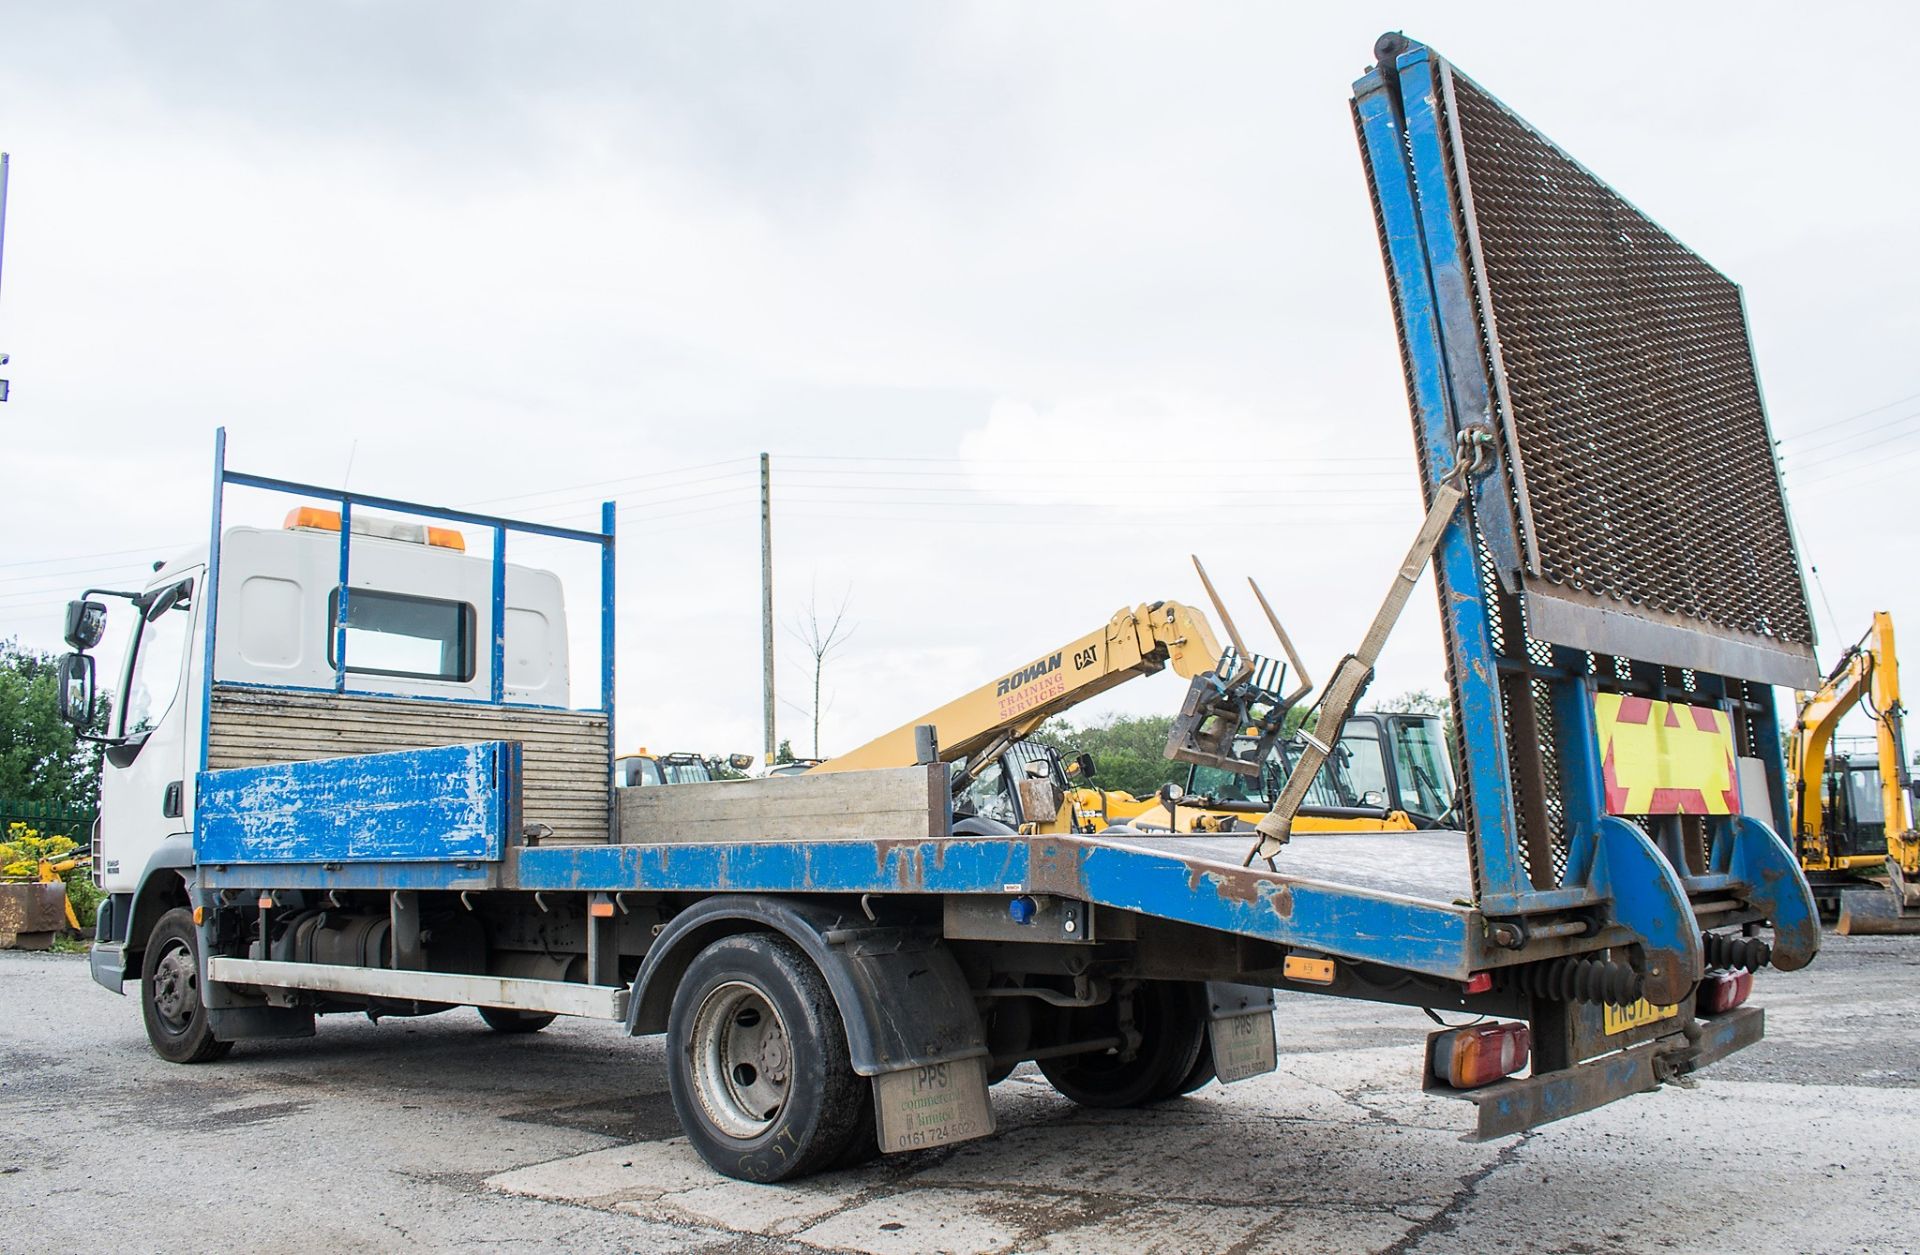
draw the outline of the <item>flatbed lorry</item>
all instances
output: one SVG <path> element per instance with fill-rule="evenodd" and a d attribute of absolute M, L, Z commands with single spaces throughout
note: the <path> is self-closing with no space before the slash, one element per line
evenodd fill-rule
<path fill-rule="evenodd" d="M 992 1132 L 991 1082 L 1029 1059 L 1068 1098 L 1095 1107 L 1146 1105 L 1275 1066 L 1274 996 L 1333 995 L 1488 1017 L 1414 1043 L 1427 1089 L 1472 1101 L 1474 1136 L 1500 1137 L 1659 1086 L 1760 1039 L 1751 972 L 1810 962 L 1820 935 L 1806 881 L 1785 842 L 1779 728 L 1768 686 L 1814 679 L 1811 632 L 1735 289 L 1435 54 L 1395 35 L 1355 87 L 1354 106 L 1396 314 L 1430 520 L 1394 587 L 1434 560 L 1462 758 L 1460 830 L 1325 837 L 1263 822 L 1259 837 L 1132 832 L 956 835 L 945 764 L 667 788 L 610 789 L 615 647 L 612 507 L 597 529 L 562 529 L 232 471 L 217 438 L 209 541 L 133 589 L 91 590 L 69 606 L 60 701 L 83 728 L 98 710 L 94 650 L 111 614 L 134 625 L 110 706 L 95 866 L 105 889 L 91 971 L 110 990 L 134 980 L 153 1049 L 176 1063 L 210 1063 L 249 1039 L 310 1036 L 324 1014 L 415 1015 L 475 1006 L 496 1031 L 533 1032 L 563 1013 L 667 1038 L 668 1089 L 690 1144 L 719 1173 L 765 1182 Z M 558 577 L 507 556 L 526 534 L 585 546 L 601 558 L 599 697 L 572 710 L 567 618 Z M 305 501 L 280 529 L 222 524 L 235 486 Z M 1655 779 L 1616 778 L 1603 740 L 1648 734 Z M 1690 526 L 1673 527 L 1672 500 L 1695 505 Z M 1586 282 L 1553 281 L 1569 258 Z"/>

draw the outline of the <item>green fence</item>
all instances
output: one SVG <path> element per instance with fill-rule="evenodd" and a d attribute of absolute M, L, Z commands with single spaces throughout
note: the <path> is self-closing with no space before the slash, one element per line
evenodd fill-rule
<path fill-rule="evenodd" d="M 74 811 L 25 800 L 0 797 L 0 839 L 4 839 L 5 833 L 10 825 L 20 823 L 36 830 L 42 836 L 67 836 L 84 846 L 88 843 L 95 814 L 90 811 Z"/>

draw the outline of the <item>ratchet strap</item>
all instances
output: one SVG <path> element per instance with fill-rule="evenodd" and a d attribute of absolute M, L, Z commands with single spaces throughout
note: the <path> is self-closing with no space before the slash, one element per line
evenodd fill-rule
<path fill-rule="evenodd" d="M 1456 509 L 1467 494 L 1466 479 L 1483 472 L 1492 462 L 1490 431 L 1473 426 L 1458 433 L 1462 457 L 1438 484 L 1426 516 L 1387 595 L 1356 651 L 1339 661 L 1318 706 L 1318 717 L 1311 731 L 1302 730 L 1303 749 L 1271 811 L 1254 826 L 1259 837 L 1242 864 L 1250 866 L 1256 857 L 1271 862 L 1290 839 L 1292 823 L 1313 781 L 1330 754 L 1345 723 L 1371 679 L 1378 656 Z"/>

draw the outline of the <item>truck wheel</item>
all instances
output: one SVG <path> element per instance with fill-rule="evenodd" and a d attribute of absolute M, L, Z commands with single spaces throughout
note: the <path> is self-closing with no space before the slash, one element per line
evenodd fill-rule
<path fill-rule="evenodd" d="M 1210 1037 L 1203 1023 L 1201 1039 L 1201 1048 L 1192 1068 L 1167 1097 L 1182 1097 L 1198 1091 L 1216 1079 L 1217 1075 L 1211 1048 Z"/>
<path fill-rule="evenodd" d="M 477 1007 L 477 1011 L 489 1028 L 496 1032 L 506 1034 L 528 1034 L 538 1032 L 548 1026 L 557 1018 L 555 1014 L 528 1012 L 503 1008 Z"/>
<path fill-rule="evenodd" d="M 823 976 L 795 943 L 769 933 L 723 937 L 696 956 L 678 984 L 669 1014 L 668 1086 L 677 1117 L 696 1150 L 713 1170 L 743 1180 L 772 1183 L 832 1167 L 855 1149 L 862 1111 L 871 1123 L 871 1107 L 861 1100 L 871 1085 L 851 1069 L 843 1023 Z"/>
<path fill-rule="evenodd" d="M 1039 1060 L 1039 1066 L 1050 1083 L 1065 1096 L 1082 1105 L 1099 1108 L 1135 1107 L 1170 1098 L 1205 1083 L 1194 1075 L 1206 1042 L 1206 1024 L 1196 986 L 1181 982 L 1148 981 L 1140 983 L 1133 994 L 1133 1022 L 1142 1039 L 1132 1059 L 1110 1050 Z M 1074 1037 L 1097 1037 L 1115 1033 L 1115 1007 L 1111 1004 L 1078 1010 L 1067 1020 L 1066 1031 Z"/>
<path fill-rule="evenodd" d="M 229 1054 L 233 1043 L 215 1040 L 201 996 L 197 934 L 190 910 L 176 907 L 160 917 L 147 941 L 142 966 L 141 987 L 144 1022 L 151 1045 L 161 1057 L 173 1063 L 192 1064 L 216 1060 Z"/>

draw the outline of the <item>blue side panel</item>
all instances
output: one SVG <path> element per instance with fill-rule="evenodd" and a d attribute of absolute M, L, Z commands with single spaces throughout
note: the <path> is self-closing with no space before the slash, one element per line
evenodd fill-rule
<path fill-rule="evenodd" d="M 851 893 L 951 892 L 972 893 L 1026 890 L 1030 855 L 1025 839 L 836 841 L 528 848 L 519 853 L 513 887 L 532 890 L 667 890 L 697 892 L 820 892 Z"/>
<path fill-rule="evenodd" d="M 520 747 L 512 742 L 493 742 L 200 772 L 194 848 L 200 864 L 312 863 L 363 860 L 396 861 L 499 861 L 517 808 Z"/>
<path fill-rule="evenodd" d="M 784 842 L 533 848 L 521 850 L 509 868 L 508 887 L 524 890 L 816 893 L 1052 893 L 1190 924 L 1460 980 L 1470 974 L 1479 951 L 1473 913 L 1465 908 L 1421 902 L 1338 886 L 1278 877 L 1222 864 L 1211 867 L 1165 853 L 1104 845 L 1095 838 L 958 838 L 945 840 Z"/>
<path fill-rule="evenodd" d="M 1081 870 L 1085 897 L 1094 902 L 1274 942 L 1459 979 L 1468 977 L 1475 949 L 1468 932 L 1473 925 L 1470 912 L 1305 881 L 1289 881 L 1228 868 L 1207 872 L 1186 861 L 1153 852 L 1097 845 L 1085 847 Z"/>

